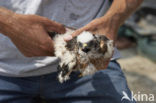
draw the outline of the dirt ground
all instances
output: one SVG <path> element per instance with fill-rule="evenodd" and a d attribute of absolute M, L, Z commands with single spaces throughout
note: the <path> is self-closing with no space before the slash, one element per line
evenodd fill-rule
<path fill-rule="evenodd" d="M 153 102 L 136 102 L 139 103 L 156 103 L 156 63 L 142 56 L 138 55 L 135 48 L 131 48 L 124 50 L 120 50 L 122 57 L 122 58 L 118 60 L 124 72 L 128 82 L 128 84 L 131 90 L 132 91 L 137 94 L 139 93 L 142 94 L 154 94 L 155 97 L 155 101 Z"/>

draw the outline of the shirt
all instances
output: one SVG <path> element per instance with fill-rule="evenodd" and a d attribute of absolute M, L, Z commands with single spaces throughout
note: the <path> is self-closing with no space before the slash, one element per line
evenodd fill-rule
<path fill-rule="evenodd" d="M 1 0 L 0 2 L 0 6 L 5 7 L 17 13 L 24 14 L 35 14 L 46 17 L 50 19 L 65 25 L 69 27 L 75 28 L 79 28 L 85 25 L 95 18 L 103 16 L 109 7 L 110 3 L 109 0 Z M 57 71 L 57 66 L 59 61 L 57 57 L 52 57 L 48 56 L 42 57 L 33 57 L 29 58 L 22 55 L 16 47 L 7 36 L 5 36 L 2 34 L 0 34 L 0 75 L 7 76 L 19 77 L 34 76 L 46 74 L 51 73 Z M 120 56 L 116 49 L 115 53 L 112 59 L 116 59 Z"/>

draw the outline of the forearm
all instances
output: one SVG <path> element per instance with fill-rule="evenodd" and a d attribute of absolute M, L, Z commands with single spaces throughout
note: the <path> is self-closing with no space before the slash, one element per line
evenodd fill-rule
<path fill-rule="evenodd" d="M 9 32 L 11 28 L 10 29 L 12 22 L 12 18 L 15 13 L 5 8 L 1 7 L 0 8 L 0 33 L 4 33 L 2 34 L 6 35 L 10 34 L 7 32 Z"/>
<path fill-rule="evenodd" d="M 108 25 L 106 27 L 108 28 L 106 28 L 108 32 L 108 35 L 113 37 L 109 37 L 111 38 L 116 38 L 116 34 L 119 28 L 124 22 L 137 8 L 142 2 L 144 0 L 114 0 L 110 8 L 106 14 L 101 18 L 103 19 L 108 22 L 104 24 Z"/>

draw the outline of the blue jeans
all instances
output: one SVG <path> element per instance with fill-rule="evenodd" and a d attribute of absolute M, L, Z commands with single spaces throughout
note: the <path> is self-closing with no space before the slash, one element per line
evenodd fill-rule
<path fill-rule="evenodd" d="M 111 61 L 109 64 L 108 68 L 105 70 L 101 70 L 97 72 L 93 75 L 82 77 L 80 78 L 78 77 L 79 73 L 72 73 L 71 75 L 71 79 L 68 81 L 62 84 L 60 84 L 56 78 L 57 76 L 57 72 L 45 75 L 33 77 L 10 77 L 0 76 L 0 103 L 32 103 L 33 98 L 39 95 L 45 99 L 46 99 L 48 103 L 136 103 L 135 101 L 131 101 L 126 99 L 122 99 L 123 95 L 124 97 L 123 91 L 126 93 L 129 98 L 131 98 L 131 93 L 127 85 L 127 83 L 124 75 L 120 68 L 119 64 L 115 61 Z"/>

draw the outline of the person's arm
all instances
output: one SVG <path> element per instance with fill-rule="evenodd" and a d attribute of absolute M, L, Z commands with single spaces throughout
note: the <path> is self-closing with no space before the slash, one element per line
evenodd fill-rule
<path fill-rule="evenodd" d="M 28 57 L 39 56 L 52 56 L 54 55 L 53 42 L 49 35 L 48 36 L 48 32 L 52 32 L 63 33 L 65 32 L 65 28 L 60 24 L 50 20 L 47 18 L 35 15 L 26 15 L 14 13 L 14 12 L 2 7 L 0 7 L 0 33 L 1 33 L 9 37 L 11 40 L 21 52 L 23 54 Z"/>
<path fill-rule="evenodd" d="M 83 31 L 90 31 L 96 34 L 100 34 L 105 35 L 110 39 L 115 40 L 117 35 L 117 32 L 119 28 L 124 22 L 137 8 L 141 4 L 143 0 L 114 0 L 110 8 L 104 16 L 99 18 L 95 19 L 85 26 L 77 30 L 73 33 L 71 37 L 70 36 L 64 39 L 67 41 L 70 40 L 74 37 L 78 35 Z"/>

